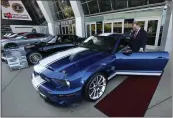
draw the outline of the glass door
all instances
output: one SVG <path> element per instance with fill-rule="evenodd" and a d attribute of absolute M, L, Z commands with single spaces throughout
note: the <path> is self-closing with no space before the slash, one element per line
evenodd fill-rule
<path fill-rule="evenodd" d="M 148 28 L 147 26 L 148 39 L 147 44 L 153 46 L 155 46 L 155 43 L 158 37 L 157 36 L 157 30 L 158 24 L 158 20 L 148 20 Z"/>
<path fill-rule="evenodd" d="M 115 20 L 117 21 L 113 21 L 113 33 L 124 33 L 124 29 L 123 31 L 124 27 L 123 29 L 124 24 L 124 20 Z"/>
<path fill-rule="evenodd" d="M 112 22 L 104 22 L 104 33 L 112 33 Z"/>
<path fill-rule="evenodd" d="M 70 28 L 67 24 L 66 26 L 62 26 L 62 34 L 70 34 Z"/>
<path fill-rule="evenodd" d="M 96 28 L 97 30 L 96 23 L 97 22 L 93 22 L 91 23 L 86 23 L 85 28 L 86 28 L 85 32 L 86 30 L 86 37 L 89 37 L 96 34 Z"/>
<path fill-rule="evenodd" d="M 147 32 L 148 36 L 147 47 L 149 49 L 154 49 L 158 47 L 159 39 L 161 25 L 161 21 L 159 16 L 158 18 L 148 18 L 144 19 L 146 18 L 140 19 L 136 19 L 134 20 L 140 23 L 142 28 L 145 28 L 143 29 Z"/>
<path fill-rule="evenodd" d="M 66 32 L 65 27 L 62 27 L 62 34 L 66 34 Z"/>
<path fill-rule="evenodd" d="M 95 35 L 96 33 L 96 24 L 91 24 L 91 35 Z"/>
<path fill-rule="evenodd" d="M 76 32 L 76 25 L 74 24 L 72 24 L 72 34 L 74 34 L 75 36 Z"/>
<path fill-rule="evenodd" d="M 132 29 L 134 19 L 125 19 L 124 22 L 124 33 L 126 34 L 130 34 Z"/>
<path fill-rule="evenodd" d="M 64 34 L 69 34 L 69 27 L 67 26 L 65 27 L 66 33 Z"/>
<path fill-rule="evenodd" d="M 97 27 L 97 30 L 96 28 L 97 34 L 101 34 L 103 31 L 103 27 L 102 22 L 98 22 L 96 23 Z"/>
<path fill-rule="evenodd" d="M 124 24 L 124 20 L 123 19 L 121 20 L 116 20 L 104 21 L 103 26 L 103 33 L 123 33 L 124 32 L 123 28 Z"/>
<path fill-rule="evenodd" d="M 86 31 L 86 37 L 90 37 L 90 24 L 86 25 L 87 29 L 86 27 L 87 30 Z"/>

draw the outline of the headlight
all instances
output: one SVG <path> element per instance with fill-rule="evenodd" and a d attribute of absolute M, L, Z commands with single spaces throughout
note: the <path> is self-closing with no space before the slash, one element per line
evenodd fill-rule
<path fill-rule="evenodd" d="M 60 86 L 65 87 L 70 87 L 70 82 L 67 80 L 59 80 L 53 79 L 53 80 L 56 84 L 60 84 Z"/>

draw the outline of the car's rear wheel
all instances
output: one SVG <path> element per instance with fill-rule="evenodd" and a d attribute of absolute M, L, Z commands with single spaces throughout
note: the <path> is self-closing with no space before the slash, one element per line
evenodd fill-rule
<path fill-rule="evenodd" d="M 41 54 L 42 53 L 36 52 L 32 52 L 27 55 L 27 56 L 29 63 L 34 65 L 39 63 L 39 61 L 43 58 Z"/>
<path fill-rule="evenodd" d="M 98 73 L 96 74 L 90 78 L 86 85 L 84 89 L 84 94 L 86 99 L 90 101 L 95 101 L 102 97 L 102 96 L 104 93 L 106 89 L 107 83 L 107 77 L 105 75 L 101 73 Z"/>

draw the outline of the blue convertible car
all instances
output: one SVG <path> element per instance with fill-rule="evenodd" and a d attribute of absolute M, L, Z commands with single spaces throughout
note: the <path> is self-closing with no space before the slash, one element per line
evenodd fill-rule
<path fill-rule="evenodd" d="M 62 105 L 68 105 L 78 101 L 83 98 L 90 101 L 95 101 L 99 99 L 104 94 L 107 84 L 108 80 L 109 80 L 116 75 L 142 75 L 157 76 L 161 75 L 169 59 L 169 54 L 163 51 L 153 52 L 132 52 L 128 46 L 130 40 L 126 38 L 115 38 L 115 36 L 108 34 L 102 34 L 97 36 L 92 36 L 85 40 L 80 46 L 57 53 L 40 61 L 39 64 L 34 66 L 34 71 L 32 75 L 32 83 L 35 88 L 39 93 L 40 95 L 46 99 Z"/>

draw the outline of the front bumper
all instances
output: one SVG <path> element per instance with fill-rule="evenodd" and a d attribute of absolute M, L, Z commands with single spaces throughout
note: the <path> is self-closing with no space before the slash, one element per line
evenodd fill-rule
<path fill-rule="evenodd" d="M 34 87 L 42 97 L 43 98 L 46 100 L 48 100 L 54 103 L 56 103 L 60 105 L 67 106 L 74 104 L 72 103 L 77 103 L 82 101 L 82 97 L 81 92 L 82 92 L 80 88 L 73 90 L 70 89 L 66 91 L 59 91 L 55 89 L 52 89 L 50 85 L 48 85 L 48 83 L 39 76 L 37 76 L 35 77 L 33 73 L 32 75 L 32 83 Z"/>

